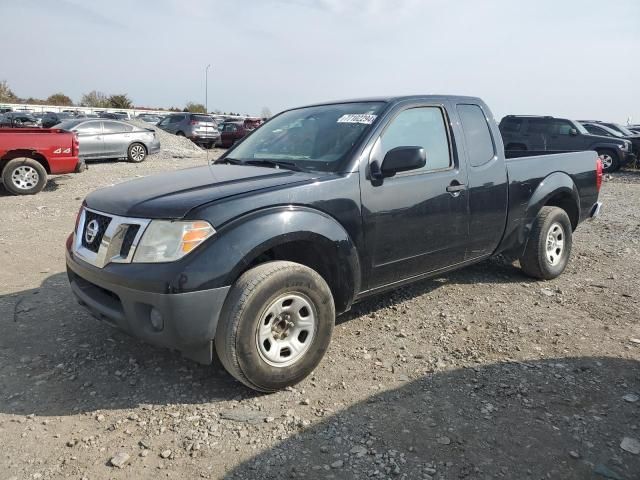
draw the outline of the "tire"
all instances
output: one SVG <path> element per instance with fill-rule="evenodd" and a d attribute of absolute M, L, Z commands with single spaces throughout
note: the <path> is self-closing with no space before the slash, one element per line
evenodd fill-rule
<path fill-rule="evenodd" d="M 145 146 L 141 143 L 134 143 L 129 146 L 127 153 L 127 157 L 129 161 L 135 163 L 139 163 L 145 160 L 147 155 L 147 150 Z"/>
<path fill-rule="evenodd" d="M 180 131 L 179 131 L 175 134 L 178 136 L 185 137 L 185 136 L 184 132 Z"/>
<path fill-rule="evenodd" d="M 44 167 L 37 161 L 30 158 L 23 157 L 11 160 L 6 164 L 2 172 L 2 177 L 5 188 L 11 193 L 15 195 L 30 195 L 38 193 L 45 187 L 47 180 L 47 173 Z"/>
<path fill-rule="evenodd" d="M 217 354 L 225 369 L 235 378 L 250 388 L 264 392 L 273 392 L 298 383 L 310 374 L 320 362 L 329 346 L 335 321 L 335 307 L 331 292 L 326 282 L 318 273 L 308 267 L 292 262 L 276 261 L 259 265 L 243 274 L 232 287 L 227 298 L 217 329 L 215 340 Z M 290 346 L 299 346 L 298 352 Z"/>
<path fill-rule="evenodd" d="M 606 149 L 602 149 L 597 151 L 598 155 L 602 158 L 603 170 L 605 173 L 609 173 L 617 171 L 620 167 L 618 157 L 614 151 Z"/>
<path fill-rule="evenodd" d="M 521 268 L 525 274 L 534 278 L 548 280 L 555 278 L 564 271 L 570 258 L 572 243 L 572 228 L 570 220 L 566 212 L 558 207 L 545 206 L 539 212 L 534 222 L 524 253 L 519 259 Z"/>

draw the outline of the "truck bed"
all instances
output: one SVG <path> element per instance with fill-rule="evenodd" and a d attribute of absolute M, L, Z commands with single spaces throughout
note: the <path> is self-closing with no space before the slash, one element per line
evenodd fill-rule
<path fill-rule="evenodd" d="M 558 192 L 570 199 L 577 199 L 580 206 L 574 227 L 581 221 L 589 217 L 591 209 L 598 197 L 595 167 L 598 159 L 597 153 L 592 151 L 553 153 L 548 152 L 512 151 L 505 153 L 507 157 L 506 164 L 509 183 L 509 204 L 505 234 L 500 250 L 508 251 L 515 246 L 523 244 L 538 210 L 530 208 L 533 205 L 546 203 L 547 197 L 535 198 L 537 189 L 544 180 L 548 187 L 552 181 L 554 188 L 545 190 Z"/>

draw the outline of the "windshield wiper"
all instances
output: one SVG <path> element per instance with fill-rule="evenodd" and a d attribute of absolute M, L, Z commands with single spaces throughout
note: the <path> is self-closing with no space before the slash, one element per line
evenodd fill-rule
<path fill-rule="evenodd" d="M 242 163 L 249 165 L 259 166 L 263 166 L 275 168 L 282 168 L 294 171 L 302 171 L 302 168 L 293 162 L 271 160 L 263 159 L 258 160 L 247 160 Z"/>
<path fill-rule="evenodd" d="M 225 157 L 225 158 L 218 160 L 217 160 L 213 163 L 223 164 L 228 163 L 226 164 L 239 165 L 244 165 L 245 163 L 241 160 L 229 157 Z"/>

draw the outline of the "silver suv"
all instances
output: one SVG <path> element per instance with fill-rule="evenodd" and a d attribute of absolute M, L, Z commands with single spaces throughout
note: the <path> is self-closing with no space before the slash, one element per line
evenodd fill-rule
<path fill-rule="evenodd" d="M 205 146 L 207 148 L 212 148 L 220 139 L 220 133 L 214 120 L 211 116 L 203 114 L 185 113 L 176 113 L 166 117 L 157 124 L 158 127 L 167 132 L 180 136 L 184 136 L 190 139 L 195 143 Z"/>

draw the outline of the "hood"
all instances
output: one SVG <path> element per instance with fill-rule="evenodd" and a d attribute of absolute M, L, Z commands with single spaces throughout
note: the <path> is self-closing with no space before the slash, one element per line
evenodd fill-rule
<path fill-rule="evenodd" d="M 176 219 L 184 217 L 190 210 L 204 204 L 239 194 L 292 184 L 309 182 L 316 178 L 317 174 L 261 167 L 216 164 L 209 166 L 191 168 L 144 177 L 94 191 L 85 200 L 87 207 L 107 213 L 123 216 L 156 219 Z"/>
<path fill-rule="evenodd" d="M 606 143 L 621 144 L 625 143 L 626 140 L 627 142 L 627 138 L 598 135 L 592 134 L 588 134 L 588 136 L 594 139 L 596 139 Z"/>

